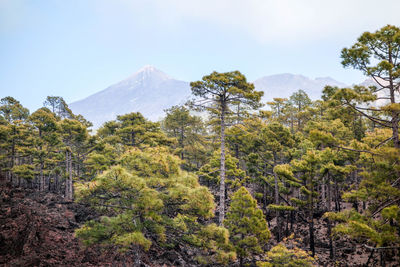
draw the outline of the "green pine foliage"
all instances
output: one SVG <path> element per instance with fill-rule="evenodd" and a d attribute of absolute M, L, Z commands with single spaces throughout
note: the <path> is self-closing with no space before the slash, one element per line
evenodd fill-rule
<path fill-rule="evenodd" d="M 257 254 L 261 254 L 271 235 L 262 211 L 257 207 L 257 203 L 245 187 L 241 187 L 231 196 L 231 204 L 224 222 L 225 227 L 230 231 L 230 238 L 241 264 L 244 258 Z"/>
<path fill-rule="evenodd" d="M 299 242 L 293 238 L 293 235 L 288 238 L 284 238 L 283 242 L 271 248 L 271 250 L 267 252 L 266 256 L 262 261 L 258 261 L 257 264 L 258 267 L 309 267 L 315 266 L 315 259 L 312 257 L 305 251 L 299 248 Z"/>
<path fill-rule="evenodd" d="M 163 130 L 167 133 L 168 137 L 174 137 L 177 141 L 173 146 L 175 154 L 179 155 L 182 160 L 184 160 L 182 167 L 188 170 L 198 170 L 206 161 L 206 155 L 209 143 L 205 137 L 206 135 L 206 128 L 201 117 L 190 114 L 190 110 L 184 106 L 174 106 L 169 109 L 165 110 L 166 116 L 161 125 Z"/>
<path fill-rule="evenodd" d="M 208 163 L 204 164 L 197 173 L 202 181 L 209 187 L 213 187 L 219 185 L 220 177 L 220 151 L 216 150 L 210 158 Z M 229 153 L 227 153 L 225 161 L 226 173 L 227 178 L 226 183 L 228 186 L 228 190 L 233 190 L 237 188 L 243 184 L 247 180 L 246 173 L 242 169 L 238 168 L 238 164 L 239 160 L 234 157 Z"/>
<path fill-rule="evenodd" d="M 82 238 L 87 245 L 98 243 L 105 245 L 114 245 L 125 251 L 132 249 L 136 246 L 145 251 L 153 245 L 165 247 L 173 247 L 179 244 L 189 245 L 212 251 L 212 257 L 204 255 L 198 260 L 215 261 L 227 261 L 234 258 L 234 254 L 229 250 L 228 233 L 222 228 L 210 225 L 205 226 L 199 223 L 210 218 L 214 215 L 215 204 L 212 195 L 206 187 L 200 185 L 196 176 L 180 169 L 181 160 L 176 156 L 168 152 L 167 148 L 147 148 L 143 150 L 133 148 L 124 153 L 119 160 L 119 165 L 113 167 L 89 182 L 77 185 L 78 202 L 89 203 L 98 209 L 104 215 L 97 220 L 88 222 L 76 232 L 78 237 Z"/>

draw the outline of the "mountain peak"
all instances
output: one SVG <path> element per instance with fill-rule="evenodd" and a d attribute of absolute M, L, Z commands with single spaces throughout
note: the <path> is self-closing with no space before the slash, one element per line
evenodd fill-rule
<path fill-rule="evenodd" d="M 162 71 L 158 69 L 151 65 L 146 65 L 140 69 L 136 72 L 131 75 L 124 80 L 119 83 L 126 84 L 138 84 L 136 83 L 145 84 L 151 84 L 155 85 L 163 82 L 164 81 L 172 79 L 172 78 Z"/>
<path fill-rule="evenodd" d="M 145 78 L 156 77 L 160 79 L 171 79 L 171 77 L 167 75 L 167 74 L 153 66 L 154 65 L 145 65 L 131 76 L 132 77 L 138 77 Z"/>
<path fill-rule="evenodd" d="M 158 71 L 158 69 L 157 69 L 152 65 L 146 65 L 144 66 L 137 71 L 137 73 L 143 72 L 147 72 Z"/>
<path fill-rule="evenodd" d="M 69 107 L 77 114 L 81 114 L 86 118 L 93 123 L 95 130 L 99 127 L 106 121 L 115 119 L 116 115 L 121 115 L 132 112 L 140 112 L 147 118 L 155 121 L 164 116 L 164 110 L 172 106 L 182 104 L 190 94 L 190 88 L 189 83 L 171 78 L 165 73 L 150 65 L 146 65 L 130 76 L 125 79 L 110 86 L 82 100 L 70 104 Z"/>

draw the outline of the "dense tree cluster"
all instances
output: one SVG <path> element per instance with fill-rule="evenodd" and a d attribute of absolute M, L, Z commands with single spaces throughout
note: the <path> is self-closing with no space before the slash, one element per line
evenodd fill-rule
<path fill-rule="evenodd" d="M 324 228 L 330 257 L 334 261 L 337 254 L 337 244 L 342 238 L 352 239 L 370 252 L 369 263 L 379 254 L 381 263 L 399 260 L 400 236 L 400 144 L 399 140 L 400 90 L 400 28 L 388 25 L 373 33 L 364 33 L 353 46 L 342 50 L 342 65 L 360 70 L 374 81 L 374 87 L 354 86 L 350 88 L 325 87 L 320 100 L 312 101 L 303 90 L 298 90 L 289 99 L 275 98 L 262 109 L 261 94 L 239 71 L 223 73 L 214 72 L 191 84 L 194 99 L 184 106 L 174 106 L 166 111 L 166 117 L 160 123 L 147 120 L 139 113 L 124 114 L 106 123 L 93 134 L 89 129 L 92 125 L 81 116 L 73 114 L 61 97 L 48 96 L 43 107 L 31 113 L 12 97 L 2 98 L 0 104 L 0 159 L 1 175 L 14 185 L 63 194 L 66 200 L 92 206 L 99 216 L 81 226 L 76 232 L 86 245 L 99 244 L 105 247 L 113 247 L 134 256 L 138 264 L 145 253 L 153 248 L 175 249 L 182 248 L 196 251 L 195 261 L 199 264 L 226 264 L 237 261 L 241 266 L 248 263 L 259 266 L 313 266 L 317 254 L 316 223 Z M 301 236 L 299 229 L 307 229 L 307 235 Z"/>

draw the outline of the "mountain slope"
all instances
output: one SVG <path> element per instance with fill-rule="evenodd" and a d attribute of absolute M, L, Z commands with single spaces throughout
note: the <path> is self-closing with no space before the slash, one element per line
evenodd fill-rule
<path fill-rule="evenodd" d="M 327 77 L 312 79 L 301 75 L 296 75 L 287 73 L 283 74 L 279 74 L 275 75 L 265 76 L 254 81 L 255 88 L 260 91 L 264 91 L 263 101 L 270 101 L 274 98 L 278 97 L 283 98 L 289 98 L 292 94 L 300 89 L 304 90 L 308 94 L 311 99 L 315 100 L 320 98 L 323 88 L 327 85 L 345 87 L 346 85 L 331 78 Z"/>
<path fill-rule="evenodd" d="M 132 112 L 140 112 L 148 119 L 155 121 L 163 117 L 164 113 L 164 109 L 170 108 L 171 106 L 183 103 L 190 94 L 190 90 L 189 83 L 173 79 L 161 71 L 151 66 L 146 66 L 126 79 L 84 99 L 70 104 L 69 106 L 75 114 L 80 114 L 93 123 L 93 128 L 99 128 L 105 121 L 114 120 L 116 116 Z"/>

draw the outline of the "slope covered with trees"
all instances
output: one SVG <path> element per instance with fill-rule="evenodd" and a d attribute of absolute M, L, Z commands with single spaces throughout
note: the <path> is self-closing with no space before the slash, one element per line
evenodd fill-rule
<path fill-rule="evenodd" d="M 276 98 L 262 109 L 261 96 L 239 71 L 223 73 L 214 72 L 191 84 L 194 99 L 185 106 L 175 106 L 168 109 L 162 122 L 151 122 L 139 113 L 124 114 L 106 123 L 94 134 L 90 130 L 91 124 L 79 115 L 73 114 L 61 97 L 48 97 L 41 108 L 31 113 L 12 97 L 2 98 L 0 105 L 0 164 L 2 181 L 15 188 L 25 188 L 43 195 L 51 193 L 63 198 L 68 205 L 76 205 L 76 210 L 90 208 L 92 214 L 76 225 L 75 234 L 84 247 L 111 250 L 121 255 L 118 260 L 139 266 L 157 262 L 174 265 L 307 266 L 365 265 L 370 266 L 396 266 L 400 258 L 400 144 L 399 139 L 400 91 L 400 28 L 388 25 L 372 33 L 366 32 L 349 48 L 342 49 L 342 66 L 358 69 L 376 81 L 376 87 L 355 86 L 350 88 L 325 87 L 320 100 L 312 101 L 301 88 L 289 98 Z M 207 120 L 195 115 L 194 110 L 208 114 Z M 0 241 L 7 245 L 7 236 L 2 234 Z"/>

